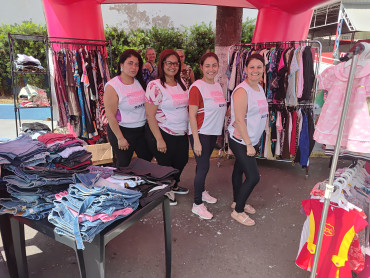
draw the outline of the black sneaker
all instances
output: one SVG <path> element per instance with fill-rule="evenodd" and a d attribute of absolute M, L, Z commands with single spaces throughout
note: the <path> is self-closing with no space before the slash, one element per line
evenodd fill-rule
<path fill-rule="evenodd" d="M 189 193 L 189 189 L 183 187 L 177 186 L 178 187 L 173 187 L 172 190 L 175 194 L 179 194 L 184 195 Z"/>
<path fill-rule="evenodd" d="M 169 202 L 170 206 L 174 206 L 177 205 L 177 201 L 175 200 L 173 200 L 169 199 Z"/>

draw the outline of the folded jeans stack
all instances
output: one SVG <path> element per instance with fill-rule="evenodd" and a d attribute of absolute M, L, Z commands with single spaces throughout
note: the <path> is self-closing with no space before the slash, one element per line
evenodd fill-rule
<path fill-rule="evenodd" d="M 71 174 L 69 177 L 51 178 L 43 177 L 36 174 L 27 174 L 21 169 L 7 164 L 6 169 L 14 173 L 16 175 L 8 175 L 2 179 L 6 182 L 7 190 L 11 197 L 7 198 L 1 198 L 0 203 L 1 207 L 0 214 L 11 214 L 37 220 L 47 217 L 51 210 L 54 206 L 53 202 L 55 199 L 55 194 L 59 192 L 67 189 L 70 183 L 73 183 L 73 178 Z"/>
<path fill-rule="evenodd" d="M 55 206 L 50 213 L 48 218 L 49 222 L 55 225 L 55 232 L 61 235 L 65 235 L 75 238 L 78 249 L 84 249 L 83 241 L 90 242 L 105 228 L 110 225 L 113 221 L 126 217 L 138 208 L 141 193 L 130 189 L 116 189 L 108 187 L 97 187 L 87 188 L 83 183 L 70 184 L 68 191 L 60 193 L 54 202 Z M 93 174 L 90 179 L 97 179 L 99 174 Z"/>

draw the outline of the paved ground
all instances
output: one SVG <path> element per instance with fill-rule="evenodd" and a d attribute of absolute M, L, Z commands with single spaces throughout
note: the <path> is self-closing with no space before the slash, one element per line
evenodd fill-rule
<path fill-rule="evenodd" d="M 172 277 L 233 278 L 245 277 L 250 278 L 284 278 L 309 277 L 309 273 L 299 269 L 294 263 L 297 253 L 301 230 L 305 218 L 300 212 L 300 202 L 307 197 L 314 184 L 329 176 L 328 159 L 320 158 L 312 158 L 309 179 L 304 179 L 304 171 L 298 165 L 294 166 L 289 163 L 258 160 L 262 180 L 250 197 L 250 202 L 257 210 L 255 217 L 257 224 L 253 227 L 244 227 L 230 218 L 230 205 L 232 200 L 231 179 L 233 160 L 223 159 L 220 169 L 216 167 L 217 159 L 213 159 L 207 182 L 207 188 L 211 194 L 219 199 L 218 203 L 208 207 L 215 217 L 212 221 L 201 220 L 191 213 L 193 191 L 192 184 L 195 168 L 195 160 L 191 158 L 182 176 L 182 185 L 190 188 L 190 194 L 178 197 L 178 206 L 171 207 L 173 239 L 173 252 Z M 163 228 L 160 209 L 156 209 L 145 218 L 108 244 L 106 252 L 106 277 L 164 277 L 164 251 Z M 77 261 L 72 250 L 30 229 L 26 229 L 27 238 L 26 243 L 30 277 L 45 278 L 78 277 Z M 0 262 L 0 277 L 4 277 L 5 264 Z"/>

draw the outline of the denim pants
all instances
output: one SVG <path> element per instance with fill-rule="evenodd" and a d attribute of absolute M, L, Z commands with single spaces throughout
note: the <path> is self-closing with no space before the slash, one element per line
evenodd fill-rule
<path fill-rule="evenodd" d="M 92 222 L 84 221 L 79 224 L 78 215 L 85 214 L 92 216 L 99 213 L 105 213 L 110 215 L 117 210 L 129 207 L 135 210 L 138 206 L 141 193 L 139 192 L 127 189 L 123 189 L 119 190 L 106 187 L 100 188 L 88 188 L 81 184 L 71 184 L 68 190 L 68 195 L 63 196 L 60 200 L 54 202 L 55 206 L 48 218 L 50 222 L 56 226 L 55 230 L 57 233 L 72 236 L 76 239 L 77 248 L 82 249 L 84 248 L 83 241 L 92 241 L 95 235 L 111 223 L 98 220 Z M 77 216 L 75 216 L 68 210 L 70 208 L 78 212 Z M 115 220 L 128 216 L 118 216 Z"/>

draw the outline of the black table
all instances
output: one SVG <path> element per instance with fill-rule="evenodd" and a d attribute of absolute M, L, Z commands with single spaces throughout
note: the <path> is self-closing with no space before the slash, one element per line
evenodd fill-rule
<path fill-rule="evenodd" d="M 81 277 L 93 278 L 98 277 L 104 277 L 105 271 L 105 247 L 110 241 L 123 232 L 159 205 L 162 204 L 162 208 L 164 224 L 165 240 L 165 251 L 166 273 L 167 278 L 171 278 L 171 224 L 169 200 L 166 196 L 161 196 L 144 207 L 137 210 L 127 218 L 118 220 L 114 222 L 97 235 L 91 243 L 84 242 L 85 250 L 78 250 L 74 238 L 59 235 L 54 232 L 54 226 L 45 219 L 36 221 L 27 219 L 22 217 L 10 216 L 11 240 L 4 241 L 4 249 L 8 250 L 6 259 L 10 262 L 15 262 L 18 276 L 22 278 L 28 277 L 28 269 L 25 248 L 25 242 L 24 225 L 27 225 L 41 233 L 47 235 L 55 240 L 68 246 L 75 250 L 77 258 Z M 16 278 L 14 269 L 9 269 L 11 276 Z"/>

